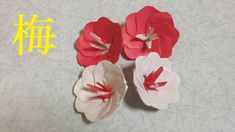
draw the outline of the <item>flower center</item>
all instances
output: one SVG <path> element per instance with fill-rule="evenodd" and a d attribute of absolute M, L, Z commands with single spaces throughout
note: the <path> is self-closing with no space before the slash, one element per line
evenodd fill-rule
<path fill-rule="evenodd" d="M 106 83 L 106 81 L 104 81 L 104 84 L 102 84 L 98 82 L 97 83 L 96 82 L 97 86 L 91 84 L 87 84 L 87 88 L 91 90 L 92 91 L 97 93 L 97 96 L 91 97 L 91 99 L 103 99 L 101 100 L 106 101 L 110 99 L 115 91 L 113 91 L 113 90 L 110 85 L 111 84 Z"/>
<path fill-rule="evenodd" d="M 106 53 L 107 53 L 111 45 L 110 43 L 104 43 L 100 37 L 95 34 L 91 32 L 90 34 L 91 36 L 96 42 L 91 42 L 89 43 L 91 47 L 101 50 L 103 50 L 104 55 Z"/>
<path fill-rule="evenodd" d="M 158 37 L 156 33 L 154 32 L 154 28 L 149 27 L 149 29 L 147 33 L 145 34 L 137 34 L 136 37 L 137 38 L 143 41 L 145 41 L 146 47 L 149 49 L 151 49 L 152 45 L 152 41 L 156 40 L 157 38 L 158 40 Z"/>
<path fill-rule="evenodd" d="M 166 81 L 162 82 L 156 82 L 157 79 L 163 71 L 163 67 L 158 68 L 156 71 L 151 72 L 148 76 L 146 76 L 144 75 L 145 80 L 144 81 L 144 87 L 147 92 L 149 90 L 154 91 L 158 91 L 158 87 L 159 88 L 166 85 L 167 82 Z"/>

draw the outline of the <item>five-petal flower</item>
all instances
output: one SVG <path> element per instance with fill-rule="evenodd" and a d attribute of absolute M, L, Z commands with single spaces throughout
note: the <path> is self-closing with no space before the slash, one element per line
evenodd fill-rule
<path fill-rule="evenodd" d="M 170 61 L 166 58 L 160 58 L 158 54 L 153 52 L 146 56 L 141 56 L 137 58 L 135 62 L 134 78 L 134 83 L 141 98 L 146 105 L 154 107 L 159 109 L 163 109 L 167 108 L 168 104 L 172 103 L 177 101 L 179 97 L 178 87 L 180 82 L 178 75 L 174 73 L 171 69 L 171 65 Z"/>
<path fill-rule="evenodd" d="M 126 81 L 124 77 L 124 75 L 121 69 L 117 66 L 112 64 L 111 62 L 105 60 L 100 62 L 96 65 L 92 65 L 90 66 L 85 68 L 84 72 L 82 73 L 82 77 L 78 80 L 74 88 L 74 94 L 76 95 L 75 106 L 76 110 L 79 112 L 85 113 L 86 118 L 91 121 L 96 121 L 106 117 L 113 113 L 114 111 L 120 103 L 122 101 L 127 89 Z"/>
<path fill-rule="evenodd" d="M 149 6 L 146 6 L 138 12 L 133 13 L 127 16 L 125 25 L 122 29 L 122 33 L 124 46 L 124 51 L 126 55 L 129 59 L 135 59 L 139 56 L 147 55 L 147 54 L 151 52 L 155 52 L 159 54 L 161 58 L 166 58 L 170 56 L 171 56 L 173 47 L 177 41 L 179 37 L 179 33 L 177 29 L 176 29 L 174 25 L 172 16 L 168 13 L 159 11 L 153 7 Z"/>
<path fill-rule="evenodd" d="M 123 47 L 122 40 L 121 32 L 121 28 L 119 24 L 118 23 L 114 23 L 107 18 L 106 17 L 102 17 L 97 21 L 88 23 L 85 27 L 82 34 L 79 37 L 76 42 L 75 47 L 78 51 L 77 56 L 77 60 L 80 65 L 85 66 L 94 65 L 103 60 L 108 60 L 114 64 L 118 61 L 119 57 Z"/>
<path fill-rule="evenodd" d="M 179 97 L 178 87 L 180 82 L 178 75 L 171 71 L 171 63 L 167 58 L 172 55 L 172 50 L 179 37 L 179 31 L 174 27 L 173 19 L 169 13 L 159 11 L 153 7 L 149 6 L 146 6 L 138 12 L 133 13 L 127 16 L 125 25 L 121 28 L 118 23 L 114 23 L 105 17 L 101 17 L 98 21 L 90 22 L 85 26 L 83 31 L 75 43 L 75 47 L 78 51 L 77 56 L 77 60 L 79 64 L 86 67 L 80 79 L 76 83 L 74 87 L 74 93 L 76 97 L 75 103 L 75 107 L 78 112 L 84 113 L 87 119 L 93 122 L 109 116 L 113 113 L 125 96 L 127 89 L 127 84 L 123 72 L 118 66 L 114 65 L 118 60 L 124 46 L 124 51 L 128 59 L 136 59 L 133 79 L 137 90 L 141 98 L 146 105 L 154 107 L 158 109 L 165 109 L 169 104 L 177 101 Z"/>

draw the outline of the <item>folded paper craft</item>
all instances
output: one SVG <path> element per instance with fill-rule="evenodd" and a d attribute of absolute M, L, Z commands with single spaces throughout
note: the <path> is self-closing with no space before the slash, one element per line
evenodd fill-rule
<path fill-rule="evenodd" d="M 172 16 L 169 13 L 160 11 L 151 6 L 146 6 L 139 11 L 129 14 L 126 19 L 125 25 L 121 28 L 118 23 L 114 23 L 106 17 L 101 17 L 96 21 L 90 22 L 85 26 L 83 31 L 78 38 L 75 44 L 75 47 L 78 52 L 77 55 L 77 60 L 79 64 L 85 67 L 81 77 L 79 78 L 74 87 L 74 93 L 76 97 L 75 102 L 75 108 L 77 111 L 85 114 L 86 118 L 92 122 L 97 121 L 112 114 L 122 101 L 126 93 L 128 87 L 122 70 L 115 64 L 118 60 L 122 51 L 123 51 L 128 59 L 135 60 L 135 68 L 133 74 L 133 79 L 136 89 L 142 100 L 146 105 L 159 109 L 166 109 L 169 104 L 175 102 L 179 99 L 179 94 L 178 89 L 180 82 L 178 75 L 171 70 L 171 63 L 167 58 L 172 55 L 172 50 L 179 37 L 179 33 L 174 25 Z"/>
<path fill-rule="evenodd" d="M 111 62 L 105 60 L 100 62 L 96 65 L 93 65 L 86 68 L 85 69 L 81 77 L 77 82 L 74 88 L 74 93 L 76 96 L 75 105 L 76 111 L 84 113 L 87 119 L 93 122 L 99 120 L 108 116 L 111 115 L 118 106 L 123 99 L 123 98 L 126 93 L 127 87 L 123 72 L 122 71 L 118 66 L 112 64 Z"/>
<path fill-rule="evenodd" d="M 114 23 L 107 18 L 106 17 L 102 17 L 97 21 L 88 23 L 85 27 L 82 34 L 80 35 L 75 44 L 75 48 L 76 48 L 78 52 L 77 55 L 77 60 L 80 65 L 85 66 L 94 65 L 103 60 L 108 60 L 113 63 L 116 63 L 118 60 L 123 47 L 122 44 L 121 28 L 119 24 L 118 23 Z"/>
<path fill-rule="evenodd" d="M 136 57 L 146 55 L 151 52 L 155 52 L 159 54 L 161 58 L 166 58 L 170 56 L 171 56 L 173 47 L 177 41 L 179 37 L 179 33 L 177 29 L 176 29 L 174 25 L 172 16 L 169 13 L 165 12 L 158 11 L 158 10 L 151 6 L 146 6 L 138 12 L 132 13 L 131 14 L 127 16 L 125 26 L 122 27 L 122 32 L 124 47 L 124 51 L 126 55 L 129 59 L 136 59 Z"/>
<path fill-rule="evenodd" d="M 135 63 L 134 78 L 133 76 L 134 83 L 139 94 L 142 100 L 146 105 L 154 107 L 158 109 L 163 109 L 167 108 L 168 104 L 172 103 L 177 101 L 179 97 L 178 87 L 180 82 L 178 75 L 174 73 L 171 69 L 171 65 L 170 61 L 166 58 L 160 58 L 158 54 L 153 52 L 148 54 L 148 56 L 141 56 L 136 59 Z"/>

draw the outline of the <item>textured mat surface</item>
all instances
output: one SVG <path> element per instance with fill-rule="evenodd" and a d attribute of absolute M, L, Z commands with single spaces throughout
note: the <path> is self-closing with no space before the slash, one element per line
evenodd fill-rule
<path fill-rule="evenodd" d="M 107 132 L 144 132 L 235 132 L 235 34 L 235 0 L 165 0 L 134 1 L 128 0 L 102 0 L 51 0 L 47 1 L 35 0 L 1 0 L 0 3 L 0 108 L 0 132 Z M 78 65 L 76 61 L 76 52 L 73 45 L 80 31 L 87 22 L 96 20 L 101 16 L 106 16 L 115 21 L 124 22 L 126 16 L 130 13 L 140 9 L 145 5 L 152 5 L 161 10 L 170 12 L 173 15 L 175 23 L 181 34 L 180 38 L 174 50 L 173 57 L 169 58 L 172 61 L 174 70 L 181 78 L 180 92 L 181 96 L 178 102 L 169 106 L 169 108 L 163 111 L 154 111 L 145 107 L 139 99 L 132 84 L 131 84 L 126 97 L 121 105 L 112 116 L 96 123 L 90 124 L 83 120 L 80 114 L 75 113 L 73 106 L 74 98 L 72 92 L 73 86 L 83 68 Z M 49 50 L 48 54 L 44 56 L 36 52 L 30 54 L 26 52 L 21 58 L 17 55 L 18 50 L 17 45 L 11 44 L 17 30 L 13 24 L 17 22 L 18 14 L 23 12 L 28 20 L 33 13 L 38 14 L 40 19 L 51 17 L 56 21 L 52 25 L 52 31 L 58 35 L 58 38 L 53 40 L 57 48 Z M 121 58 L 118 64 L 123 66 L 129 81 L 132 75 L 131 68 L 131 61 L 127 65 L 123 65 L 126 61 Z"/>

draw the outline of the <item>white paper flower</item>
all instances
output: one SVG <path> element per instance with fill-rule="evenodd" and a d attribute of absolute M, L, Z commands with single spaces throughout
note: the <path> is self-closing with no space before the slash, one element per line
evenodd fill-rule
<path fill-rule="evenodd" d="M 98 65 L 93 65 L 85 68 L 84 72 L 82 73 L 82 77 L 79 79 L 75 85 L 74 90 L 74 94 L 76 95 L 75 106 L 76 110 L 85 114 L 86 118 L 91 121 L 96 121 L 106 117 L 112 114 L 119 104 L 123 99 L 123 98 L 126 93 L 127 87 L 123 72 L 122 71 L 118 66 L 114 65 L 108 61 L 102 61 L 97 64 Z"/>
<path fill-rule="evenodd" d="M 168 104 L 172 103 L 177 101 L 179 97 L 178 87 L 180 82 L 180 77 L 179 79 L 178 75 L 171 71 L 171 64 L 169 60 L 165 58 L 160 58 L 158 54 L 153 52 L 149 54 L 147 55 L 149 56 L 141 56 L 136 59 L 135 63 L 134 78 L 134 82 L 137 88 L 137 90 L 141 98 L 146 105 L 154 107 L 158 109 L 163 109 L 167 108 Z"/>

